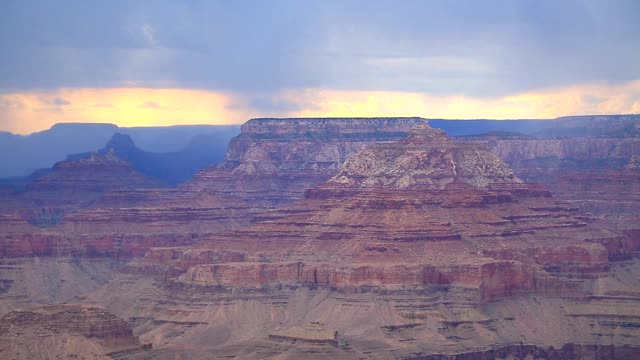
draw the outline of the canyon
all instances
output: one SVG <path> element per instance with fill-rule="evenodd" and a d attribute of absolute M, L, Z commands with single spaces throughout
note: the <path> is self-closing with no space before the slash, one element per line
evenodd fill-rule
<path fill-rule="evenodd" d="M 24 192 L 2 192 L 0 219 L 0 325 L 5 337 L 0 337 L 0 355 L 26 358 L 6 337 L 21 332 L 53 340 L 62 335 L 77 352 L 124 359 L 169 358 L 238 358 L 487 359 L 491 358 L 600 359 L 632 359 L 640 356 L 640 220 L 640 138 L 635 134 L 640 118 L 588 119 L 589 131 L 569 136 L 577 120 L 569 119 L 550 127 L 552 136 L 503 132 L 451 137 L 422 118 L 253 119 L 242 126 L 240 135 L 231 140 L 223 162 L 201 170 L 191 180 L 172 188 L 136 170 L 113 149 L 55 164 L 50 173 L 29 184 Z M 83 316 L 85 327 L 67 328 L 58 320 Z"/>

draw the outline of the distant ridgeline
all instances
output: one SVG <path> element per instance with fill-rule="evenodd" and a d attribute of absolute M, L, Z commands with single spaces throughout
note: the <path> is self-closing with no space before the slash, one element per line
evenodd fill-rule
<path fill-rule="evenodd" d="M 429 119 L 430 126 L 445 130 L 449 136 L 477 135 L 492 132 L 500 132 L 519 133 L 534 136 L 538 138 L 571 137 L 635 137 L 640 136 L 640 114 L 632 114 L 630 115 L 604 115 L 582 116 L 570 116 L 549 120 L 530 120 L 526 119 L 516 120 L 491 120 L 487 119 L 465 120 Z"/>
<path fill-rule="evenodd" d="M 219 141 L 212 135 L 196 135 L 186 147 L 178 151 L 165 153 L 153 153 L 142 150 L 137 147 L 129 135 L 115 133 L 103 149 L 98 150 L 98 153 L 104 155 L 111 152 L 121 159 L 131 163 L 134 168 L 143 174 L 162 180 L 169 185 L 174 186 L 189 179 L 199 170 L 205 167 L 211 166 L 221 161 L 224 157 L 228 140 Z M 67 160 L 77 160 L 90 157 L 91 152 L 69 155 Z"/>
<path fill-rule="evenodd" d="M 220 161 L 223 157 L 229 140 L 239 133 L 240 126 L 194 125 L 188 126 L 120 128 L 112 124 L 55 124 L 51 129 L 25 136 L 0 131 L 0 178 L 28 176 L 37 169 L 39 175 L 55 163 L 65 159 L 70 154 L 79 154 L 101 149 L 117 133 L 129 135 L 131 140 L 141 148 L 130 152 L 131 157 L 125 160 L 132 161 L 136 167 L 135 161 L 148 157 L 153 164 L 139 170 L 144 173 L 161 178 L 171 185 L 185 180 L 189 177 L 183 172 L 168 174 L 162 172 L 175 170 L 150 169 L 159 163 L 161 158 L 171 161 L 186 161 L 188 164 L 179 164 L 175 166 L 185 169 L 202 164 L 208 165 Z M 22 179 L 11 179 L 10 183 L 19 183 Z M 5 183 L 10 180 L 0 181 Z M 188 156 L 189 160 L 183 158 Z"/>
<path fill-rule="evenodd" d="M 140 172 L 159 179 L 170 185 L 175 185 L 188 179 L 200 168 L 215 164 L 223 159 L 229 140 L 240 133 L 240 126 L 196 125 L 185 126 L 120 128 L 112 124 L 77 124 L 64 123 L 54 125 L 51 129 L 25 136 L 0 131 L 0 185 L 19 186 L 47 173 L 49 167 L 73 154 L 72 158 L 87 157 L 89 152 L 99 149 L 103 152 L 113 148 L 118 157 L 130 162 Z M 466 120 L 428 119 L 431 127 L 443 129 L 450 136 L 490 135 L 502 138 L 522 138 L 526 137 L 545 138 L 606 137 L 620 138 L 640 136 L 640 115 L 624 115 L 571 116 L 548 120 L 490 120 L 486 119 Z M 298 138 L 302 136 L 319 141 L 327 133 L 314 133 L 305 126 L 305 121 L 317 120 L 334 121 L 328 119 L 300 119 Z M 273 140 L 280 137 L 284 142 L 292 134 L 265 133 L 253 136 Z M 364 135 L 356 131 L 339 134 L 346 138 L 358 138 Z M 367 132 L 366 136 L 375 138 L 376 133 Z M 390 130 L 385 128 L 385 135 Z"/>

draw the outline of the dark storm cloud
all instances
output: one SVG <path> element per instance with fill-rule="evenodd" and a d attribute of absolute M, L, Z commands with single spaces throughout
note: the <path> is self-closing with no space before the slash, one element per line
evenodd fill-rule
<path fill-rule="evenodd" d="M 339 89 L 416 91 L 432 94 L 457 94 L 473 96 L 493 96 L 534 89 L 590 82 L 624 82 L 640 78 L 640 23 L 636 18 L 640 11 L 640 1 L 606 1 L 540 0 L 518 1 L 294 1 L 42 1 L 17 0 L 1 2 L 0 11 L 0 90 L 69 87 L 112 87 L 127 86 L 200 88 L 250 93 L 309 87 Z M 287 105 L 256 99 L 256 105 L 274 108 Z"/>

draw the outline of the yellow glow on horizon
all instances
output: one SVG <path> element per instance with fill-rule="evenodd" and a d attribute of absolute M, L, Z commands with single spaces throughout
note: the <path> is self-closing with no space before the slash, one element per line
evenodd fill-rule
<path fill-rule="evenodd" d="M 55 91 L 5 94 L 0 94 L 0 105 L 5 104 L 1 111 L 9 123 L 0 125 L 10 131 L 23 134 L 45 129 L 56 123 L 65 122 L 112 123 L 123 127 L 138 126 L 164 126 L 186 124 L 232 124 L 241 122 L 252 114 L 233 106 L 233 98 L 225 93 L 184 89 L 115 88 L 113 89 L 60 89 Z"/>
<path fill-rule="evenodd" d="M 432 96 L 411 92 L 373 91 L 343 91 L 319 89 L 286 90 L 270 94 L 240 94 L 202 90 L 180 89 L 121 88 L 101 89 L 87 88 L 0 94 L 0 129 L 23 134 L 46 129 L 56 123 L 72 122 L 112 123 L 122 126 L 163 126 L 185 124 L 240 124 L 252 117 L 264 116 L 275 117 L 326 117 L 419 116 L 429 118 L 472 119 L 482 118 L 497 119 L 553 118 L 566 115 L 640 113 L 640 80 L 618 85 L 583 85 L 517 94 L 500 98 L 474 98 L 459 96 Z M 272 100 L 276 104 L 282 103 L 294 105 L 290 111 L 262 110 L 253 108 L 249 100 L 252 95 Z"/>
<path fill-rule="evenodd" d="M 623 114 L 640 113 L 640 80 L 620 85 L 585 85 L 518 94 L 501 98 L 489 99 L 472 98 L 460 96 L 431 96 L 415 93 L 376 91 L 372 92 L 342 91 L 323 91 L 309 92 L 303 95 L 297 92 L 286 93 L 284 97 L 293 102 L 302 98 L 302 103 L 308 102 L 314 104 L 310 109 L 301 111 L 297 115 L 310 117 L 321 116 L 420 116 L 428 118 L 467 119 L 546 119 L 572 115 Z"/>

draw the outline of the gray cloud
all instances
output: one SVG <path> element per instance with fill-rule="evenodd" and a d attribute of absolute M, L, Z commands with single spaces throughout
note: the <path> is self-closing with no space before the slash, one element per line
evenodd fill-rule
<path fill-rule="evenodd" d="M 260 111 L 275 112 L 288 112 L 299 111 L 305 109 L 309 109 L 308 104 L 299 103 L 286 100 L 280 97 L 277 94 L 273 96 L 250 96 L 244 108 L 248 108 L 255 109 Z"/>
<path fill-rule="evenodd" d="M 588 82 L 618 83 L 640 78 L 640 23 L 636 18 L 640 11 L 640 2 L 633 0 L 579 0 L 403 1 L 225 1 L 111 1 L 105 2 L 16 0 L 3 3 L 0 13 L 0 91 L 37 88 L 134 86 L 199 88 L 243 92 L 262 92 L 311 87 L 340 89 L 415 91 L 438 95 L 496 96 L 516 92 Z M 258 99 L 258 107 L 287 106 Z"/>
<path fill-rule="evenodd" d="M 52 100 L 51 103 L 56 106 L 66 106 L 71 105 L 71 102 L 62 98 L 56 98 Z"/>

